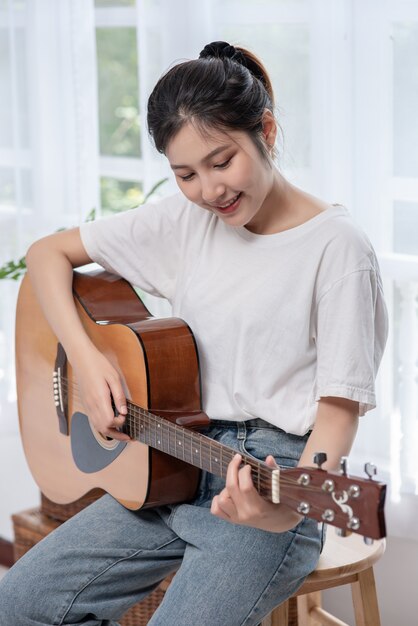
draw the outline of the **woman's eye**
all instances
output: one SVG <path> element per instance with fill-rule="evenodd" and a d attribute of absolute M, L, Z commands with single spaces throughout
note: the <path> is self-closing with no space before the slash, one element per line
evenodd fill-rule
<path fill-rule="evenodd" d="M 221 169 L 225 168 L 230 164 L 232 157 L 230 158 L 224 162 L 215 166 L 217 168 L 221 168 Z"/>
<path fill-rule="evenodd" d="M 182 180 L 187 182 L 188 181 L 192 179 L 194 175 L 195 174 L 191 174 L 184 176 L 180 176 L 180 177 Z"/>

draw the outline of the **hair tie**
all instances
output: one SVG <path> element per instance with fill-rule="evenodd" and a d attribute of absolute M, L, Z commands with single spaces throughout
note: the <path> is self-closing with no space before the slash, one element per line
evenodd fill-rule
<path fill-rule="evenodd" d="M 228 58 L 235 61 L 249 70 L 251 74 L 261 81 L 264 86 L 266 87 L 265 77 L 256 63 L 251 59 L 246 57 L 241 51 L 236 49 L 233 45 L 223 41 L 217 41 L 206 45 L 199 55 L 199 58 Z"/>
<path fill-rule="evenodd" d="M 217 41 L 206 45 L 199 55 L 199 58 L 208 58 L 212 57 L 217 58 L 228 58 L 241 64 L 247 67 L 245 55 L 240 51 L 233 46 L 226 42 L 222 41 Z"/>

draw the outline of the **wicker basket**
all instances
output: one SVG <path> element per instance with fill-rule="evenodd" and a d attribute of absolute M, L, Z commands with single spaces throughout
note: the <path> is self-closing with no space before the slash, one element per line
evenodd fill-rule
<path fill-rule="evenodd" d="M 17 560 L 39 541 L 60 525 L 58 520 L 50 518 L 38 508 L 34 508 L 12 515 L 15 539 L 14 544 L 14 553 L 15 561 Z M 146 598 L 126 612 L 120 621 L 121 626 L 146 626 L 152 615 L 158 607 L 162 600 L 166 589 L 169 583 L 167 578 L 159 587 Z"/>
<path fill-rule="evenodd" d="M 83 497 L 73 502 L 66 504 L 58 504 L 50 500 L 41 492 L 41 500 L 40 509 L 42 513 L 56 520 L 65 521 L 70 518 L 102 496 L 105 493 L 99 489 L 94 489 Z"/>

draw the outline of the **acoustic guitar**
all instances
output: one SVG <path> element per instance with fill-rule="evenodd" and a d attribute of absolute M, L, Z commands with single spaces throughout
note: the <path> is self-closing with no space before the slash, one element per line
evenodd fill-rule
<path fill-rule="evenodd" d="M 75 304 L 83 326 L 94 344 L 109 360 L 122 377 L 128 410 L 123 430 L 132 438 L 129 442 L 106 438 L 94 428 L 83 405 L 72 369 L 64 350 L 45 318 L 32 288 L 28 274 L 23 280 L 19 293 L 16 320 L 16 363 L 19 419 L 23 445 L 30 469 L 42 492 L 53 502 L 67 504 L 97 490 L 110 494 L 126 507 L 133 510 L 148 507 L 192 500 L 197 488 L 201 469 L 225 478 L 227 468 L 236 451 L 203 435 L 199 430 L 210 422 L 202 408 L 198 353 L 192 332 L 183 320 L 176 318 L 159 319 L 152 316 L 130 284 L 121 278 L 103 270 L 87 273 L 74 271 L 73 290 Z M 385 536 L 384 504 L 385 485 L 373 480 L 374 467 L 366 463 L 367 479 L 348 476 L 344 462 L 342 472 L 328 472 L 320 468 L 326 457 L 320 452 L 316 457 L 317 467 L 273 469 L 250 455 L 243 455 L 243 463 L 250 465 L 254 485 L 261 495 L 273 502 L 281 502 L 300 513 L 343 529 L 377 539 Z"/>

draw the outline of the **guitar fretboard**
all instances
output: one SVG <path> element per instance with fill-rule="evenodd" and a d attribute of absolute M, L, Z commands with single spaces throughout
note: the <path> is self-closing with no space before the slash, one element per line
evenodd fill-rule
<path fill-rule="evenodd" d="M 127 404 L 128 412 L 123 430 L 133 439 L 159 450 L 218 476 L 225 478 L 228 466 L 237 451 L 200 433 L 176 424 L 152 413 L 128 401 Z M 254 484 L 260 494 L 271 501 L 271 483 L 268 479 L 271 471 L 266 464 L 242 453 L 244 463 L 251 466 L 251 471 Z"/>

